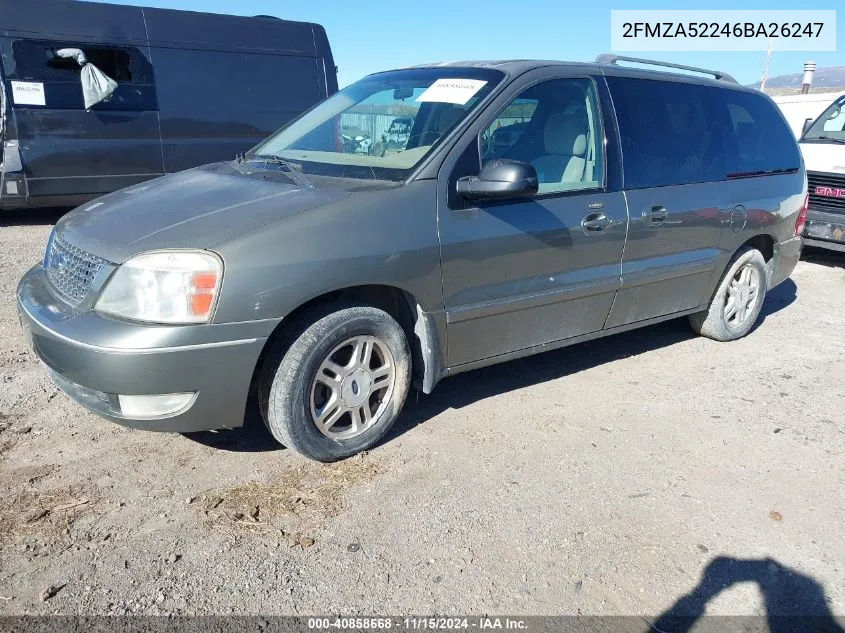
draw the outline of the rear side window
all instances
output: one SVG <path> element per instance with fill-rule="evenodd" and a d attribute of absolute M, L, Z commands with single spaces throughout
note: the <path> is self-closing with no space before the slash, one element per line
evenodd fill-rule
<path fill-rule="evenodd" d="M 727 170 L 722 124 L 713 114 L 710 97 L 711 88 L 702 85 L 615 77 L 608 77 L 619 125 L 622 145 L 625 189 L 632 189 L 706 182 L 724 180 Z"/>
<path fill-rule="evenodd" d="M 800 165 L 799 150 L 791 132 L 774 105 L 761 95 L 705 85 L 614 77 L 608 77 L 619 125 L 622 144 L 625 188 L 630 189 L 720 181 L 725 179 L 796 171 Z"/>
<path fill-rule="evenodd" d="M 64 49 L 82 49 L 87 61 L 95 66 L 119 85 L 110 98 L 93 106 L 95 111 L 148 111 L 157 109 L 152 66 L 140 48 L 129 46 L 114 46 L 67 41 L 17 40 L 12 43 L 11 68 L 7 67 L 7 79 L 42 84 L 45 94 L 46 108 L 54 110 L 80 110 L 84 108 L 81 80 L 81 67 L 77 59 L 57 56 L 57 51 Z"/>
<path fill-rule="evenodd" d="M 46 82 L 74 80 L 80 73 L 80 66 L 75 59 L 56 57 L 56 51 L 65 48 L 80 49 L 84 52 L 88 62 L 92 63 L 107 75 L 119 83 L 142 84 L 152 83 L 152 73 L 148 63 L 140 51 L 132 47 L 117 47 L 66 42 L 27 40 L 18 40 L 13 43 L 14 72 L 10 74 L 14 79 Z"/>
<path fill-rule="evenodd" d="M 728 177 L 740 177 L 798 170 L 800 163 L 799 149 L 793 135 L 774 105 L 763 96 L 744 92 L 723 90 L 713 94 L 722 112 L 726 111 L 728 116 L 729 132 L 726 136 L 728 156 Z"/>

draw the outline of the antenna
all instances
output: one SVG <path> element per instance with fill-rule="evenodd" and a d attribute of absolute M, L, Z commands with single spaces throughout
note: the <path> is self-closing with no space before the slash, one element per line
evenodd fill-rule
<path fill-rule="evenodd" d="M 767 53 L 764 63 L 763 69 L 761 77 L 759 90 L 764 91 L 767 79 L 769 66 L 772 55 L 773 49 L 773 40 L 771 37 L 769 41 Z"/>

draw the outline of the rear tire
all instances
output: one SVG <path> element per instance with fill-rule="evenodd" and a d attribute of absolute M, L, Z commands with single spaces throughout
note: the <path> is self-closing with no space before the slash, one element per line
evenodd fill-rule
<path fill-rule="evenodd" d="M 403 330 L 392 316 L 380 309 L 357 305 L 304 313 L 297 323 L 288 324 L 291 334 L 277 342 L 264 363 L 259 384 L 259 398 L 265 423 L 272 434 L 281 444 L 317 461 L 330 462 L 345 458 L 370 448 L 382 440 L 400 414 L 408 392 L 411 373 L 411 353 Z"/>
<path fill-rule="evenodd" d="M 734 257 L 723 276 L 707 310 L 691 315 L 688 320 L 694 331 L 703 336 L 719 341 L 729 341 L 738 339 L 746 335 L 752 328 L 756 322 L 765 299 L 767 288 L 767 269 L 765 260 L 761 252 L 751 247 L 743 247 Z"/>

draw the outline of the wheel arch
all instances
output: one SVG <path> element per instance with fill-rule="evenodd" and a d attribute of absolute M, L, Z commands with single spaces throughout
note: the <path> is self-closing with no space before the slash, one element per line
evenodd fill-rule
<path fill-rule="evenodd" d="M 775 239 L 767 233 L 760 233 L 748 239 L 737 247 L 734 253 L 734 257 L 742 248 L 749 247 L 757 249 L 761 252 L 766 262 L 770 262 L 774 254 Z"/>
<path fill-rule="evenodd" d="M 286 333 L 286 326 L 305 312 L 329 308 L 333 305 L 353 303 L 375 307 L 385 311 L 398 321 L 404 332 L 412 352 L 412 376 L 415 386 L 425 393 L 430 393 L 443 374 L 445 357 L 442 339 L 445 335 L 444 328 L 438 325 L 438 315 L 424 310 L 416 298 L 409 292 L 395 286 L 376 284 L 369 284 L 343 288 L 320 294 L 298 306 L 282 319 L 266 342 L 257 362 L 253 375 L 253 385 L 255 385 L 270 351 Z"/>

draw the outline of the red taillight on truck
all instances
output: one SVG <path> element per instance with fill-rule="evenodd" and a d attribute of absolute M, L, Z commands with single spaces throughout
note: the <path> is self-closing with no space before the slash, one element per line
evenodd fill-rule
<path fill-rule="evenodd" d="M 799 211 L 799 213 L 795 223 L 795 228 L 794 235 L 799 236 L 803 234 L 805 226 L 807 214 L 809 197 L 809 193 L 807 193 L 804 198 L 802 206 Z"/>

